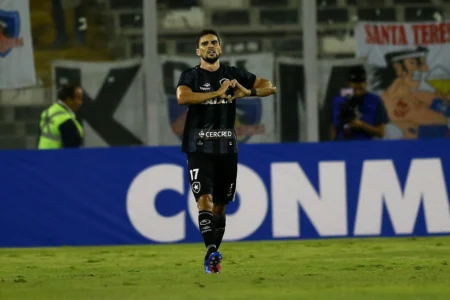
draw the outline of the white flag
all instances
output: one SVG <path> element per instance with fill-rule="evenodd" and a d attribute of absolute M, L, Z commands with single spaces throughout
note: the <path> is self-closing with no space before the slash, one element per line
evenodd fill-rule
<path fill-rule="evenodd" d="M 31 32 L 29 0 L 0 0 L 0 89 L 12 89 L 25 87 L 35 85 L 36 81 Z"/>

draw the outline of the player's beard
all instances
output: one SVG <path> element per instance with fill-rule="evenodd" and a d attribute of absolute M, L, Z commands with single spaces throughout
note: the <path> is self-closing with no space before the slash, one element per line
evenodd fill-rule
<path fill-rule="evenodd" d="M 214 64 L 218 59 L 219 61 L 220 56 L 221 55 L 216 52 L 214 57 L 209 57 L 207 52 L 206 55 L 202 56 L 202 59 L 206 62 L 212 64 Z"/>

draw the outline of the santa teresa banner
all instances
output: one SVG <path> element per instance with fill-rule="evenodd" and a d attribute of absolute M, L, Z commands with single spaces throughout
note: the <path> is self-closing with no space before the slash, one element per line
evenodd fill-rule
<path fill-rule="evenodd" d="M 380 94 L 388 112 L 392 126 L 390 134 L 395 134 L 399 138 L 412 139 L 434 137 L 450 137 L 449 123 L 450 113 L 450 23 L 386 23 L 360 22 L 355 29 L 355 36 L 357 44 L 357 56 L 367 58 L 369 83 L 372 91 Z"/>
<path fill-rule="evenodd" d="M 0 89 L 12 89 L 25 87 L 34 85 L 36 82 L 35 71 L 31 33 L 29 0 L 0 0 Z"/>

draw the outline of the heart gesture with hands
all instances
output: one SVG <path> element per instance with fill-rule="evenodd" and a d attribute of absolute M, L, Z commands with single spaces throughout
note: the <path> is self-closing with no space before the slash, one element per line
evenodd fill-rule
<path fill-rule="evenodd" d="M 229 81 L 228 80 L 223 83 L 224 84 L 229 82 L 230 83 L 226 85 L 233 88 L 234 94 L 235 95 L 231 96 L 224 94 L 220 97 L 223 99 L 227 99 L 230 103 L 236 99 L 241 98 L 247 97 L 251 96 L 251 90 L 248 89 L 243 86 L 235 79 Z M 268 87 L 266 88 L 259 88 L 257 93 L 262 95 L 254 95 L 257 96 L 267 96 L 276 93 L 276 87 Z"/>

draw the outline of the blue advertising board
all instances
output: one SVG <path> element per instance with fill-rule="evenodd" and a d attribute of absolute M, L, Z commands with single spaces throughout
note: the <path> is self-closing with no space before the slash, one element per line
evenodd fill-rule
<path fill-rule="evenodd" d="M 381 236 L 436 235 L 450 234 L 450 212 L 448 195 L 450 175 L 450 140 L 418 140 L 412 141 L 350 142 L 340 143 L 249 145 L 240 146 L 237 192 L 235 201 L 229 205 L 225 241 Z M 109 245 L 201 242 L 201 237 L 197 227 L 197 207 L 189 185 L 186 158 L 178 147 L 124 147 L 120 148 L 44 151 L 3 151 L 0 160 L 0 247 L 17 247 L 79 245 Z"/>

